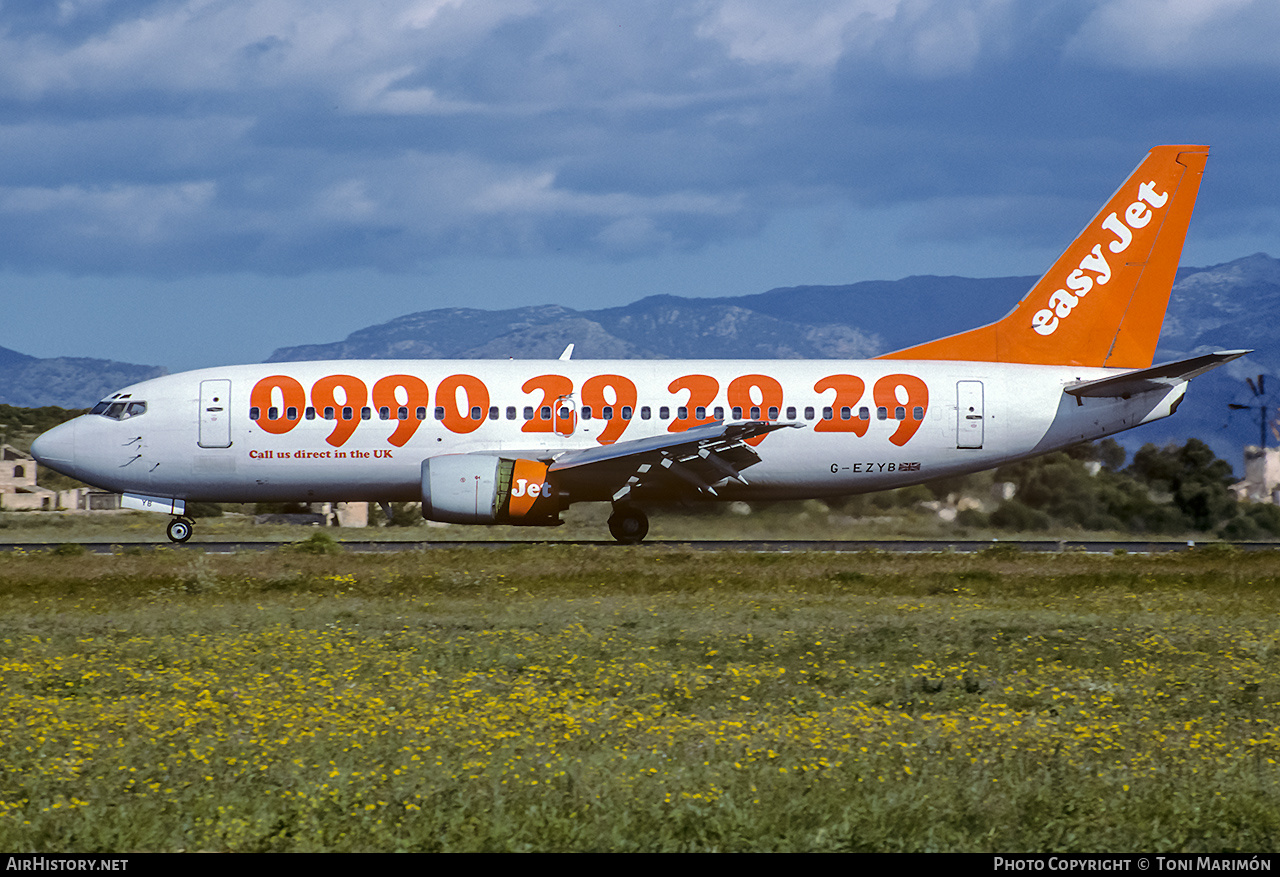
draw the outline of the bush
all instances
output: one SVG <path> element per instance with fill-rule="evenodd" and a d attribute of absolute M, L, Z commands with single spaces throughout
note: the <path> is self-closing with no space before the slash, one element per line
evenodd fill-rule
<path fill-rule="evenodd" d="M 302 541 L 283 546 L 282 550 L 292 551 L 300 553 L 322 555 L 340 554 L 344 549 L 334 538 L 324 531 L 317 531 L 308 538 Z"/>
<path fill-rule="evenodd" d="M 1050 519 L 1048 515 L 1041 511 L 1031 508 L 1016 498 L 1005 502 L 990 515 L 989 521 L 992 526 L 1004 529 L 1024 531 L 1029 530 L 1046 530 L 1050 524 Z"/>
<path fill-rule="evenodd" d="M 1250 534 L 1280 532 L 1280 513 L 1275 519 L 1253 516 L 1237 521 L 1235 499 L 1228 488 L 1234 478 L 1229 465 L 1216 457 L 1204 443 L 1192 438 L 1184 446 L 1143 446 L 1127 469 L 1119 470 L 1125 459 L 1123 448 L 1113 441 L 1077 445 L 1062 451 L 997 469 L 996 478 L 1015 483 L 1017 506 L 1007 502 L 991 516 L 991 525 L 1021 529 L 1043 529 L 1056 522 L 1092 530 L 1125 530 L 1136 533 L 1179 533 L 1190 529 L 1213 530 L 1229 522 L 1233 538 L 1251 538 Z M 1088 463 L 1102 464 L 1091 473 Z"/>
<path fill-rule="evenodd" d="M 371 517 L 381 518 L 383 525 L 389 527 L 410 527 L 420 525 L 423 521 L 421 510 L 421 504 L 408 502 L 394 502 L 389 504 L 391 511 L 391 518 L 387 518 L 380 505 L 371 505 L 370 511 Z"/>
<path fill-rule="evenodd" d="M 63 543 L 52 549 L 50 553 L 56 556 L 71 557 L 86 555 L 87 550 L 83 545 L 76 543 Z"/>

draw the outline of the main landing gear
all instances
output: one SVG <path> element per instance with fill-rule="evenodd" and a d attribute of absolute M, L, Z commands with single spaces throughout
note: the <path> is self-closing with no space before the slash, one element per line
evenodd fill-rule
<path fill-rule="evenodd" d="M 170 541 L 177 543 L 184 543 L 190 539 L 193 533 L 193 520 L 184 516 L 181 516 L 172 518 L 167 527 L 167 535 Z"/>
<path fill-rule="evenodd" d="M 647 517 L 643 511 L 633 506 L 627 505 L 616 505 L 608 521 L 608 526 L 611 533 L 618 542 L 624 544 L 639 544 L 647 534 L 649 525 Z"/>

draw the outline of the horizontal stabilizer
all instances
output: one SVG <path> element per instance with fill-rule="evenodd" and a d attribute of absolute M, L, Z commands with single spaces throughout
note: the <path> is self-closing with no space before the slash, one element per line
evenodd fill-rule
<path fill-rule="evenodd" d="M 1096 380 L 1079 382 L 1065 387 L 1065 392 L 1077 397 L 1129 397 L 1140 393 L 1152 391 L 1166 391 L 1177 384 L 1190 380 L 1223 364 L 1248 354 L 1251 350 L 1232 350 L 1211 353 Z"/>

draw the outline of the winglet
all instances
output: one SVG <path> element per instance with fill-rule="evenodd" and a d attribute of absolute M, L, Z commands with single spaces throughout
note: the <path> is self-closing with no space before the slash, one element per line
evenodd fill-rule
<path fill-rule="evenodd" d="M 574 343 L 569 343 L 560 356 L 558 357 L 559 361 L 570 361 L 574 348 Z"/>
<path fill-rule="evenodd" d="M 1151 364 L 1208 153 L 1208 146 L 1168 145 L 1154 148 L 1088 226 L 1010 314 L 994 324 L 888 354 L 879 358 L 1007 362 L 1143 369 Z"/>

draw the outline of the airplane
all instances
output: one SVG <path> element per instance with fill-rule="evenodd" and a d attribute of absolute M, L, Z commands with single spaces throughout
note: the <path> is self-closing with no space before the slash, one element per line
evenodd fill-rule
<path fill-rule="evenodd" d="M 30 449 L 41 464 L 122 496 L 122 507 L 169 513 L 168 539 L 184 543 L 194 532 L 187 502 L 420 501 L 424 518 L 449 523 L 554 526 L 572 502 L 610 502 L 609 531 L 619 543 L 640 543 L 648 533 L 647 505 L 677 500 L 771 500 L 831 497 L 888 489 L 991 468 L 1119 432 L 1174 414 L 1191 379 L 1250 351 L 1223 350 L 1153 367 L 1153 356 L 1208 153 L 1206 145 L 1156 146 L 1010 314 L 992 324 L 866 360 L 573 360 L 571 344 L 559 360 L 298 362 L 209 368 L 135 383 L 98 402 L 90 412 L 40 435 Z"/>

